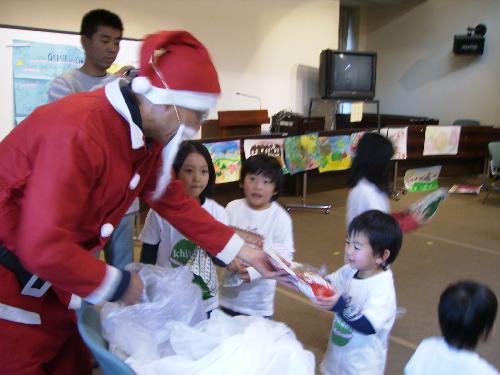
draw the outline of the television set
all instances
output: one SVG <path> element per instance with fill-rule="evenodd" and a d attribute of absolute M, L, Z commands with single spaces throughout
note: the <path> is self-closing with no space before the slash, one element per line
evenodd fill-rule
<path fill-rule="evenodd" d="M 366 100 L 375 98 L 376 70 L 376 66 L 377 54 L 372 52 L 364 52 L 340 51 L 327 49 L 322 51 L 320 55 L 319 80 L 320 96 L 324 99 L 355 99 Z"/>

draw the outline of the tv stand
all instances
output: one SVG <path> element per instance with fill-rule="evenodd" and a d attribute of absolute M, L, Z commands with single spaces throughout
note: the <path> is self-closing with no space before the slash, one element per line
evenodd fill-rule
<path fill-rule="evenodd" d="M 381 127 L 380 110 L 380 101 L 373 99 L 354 99 L 348 98 L 344 99 L 340 98 L 336 99 L 315 98 L 311 98 L 309 105 L 308 117 L 311 117 L 313 103 L 316 101 L 331 101 L 334 103 L 333 110 L 333 114 L 332 121 L 329 127 L 325 120 L 325 131 L 330 131 L 337 130 L 336 123 L 336 116 L 338 112 L 339 104 L 344 103 L 355 103 L 360 102 L 370 104 L 376 104 L 377 128 L 379 132 Z"/>

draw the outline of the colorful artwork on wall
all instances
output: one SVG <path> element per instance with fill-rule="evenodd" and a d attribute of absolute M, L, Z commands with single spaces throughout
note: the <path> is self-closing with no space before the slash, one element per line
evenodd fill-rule
<path fill-rule="evenodd" d="M 436 166 L 414 169 L 409 169 L 405 172 L 404 179 L 404 186 L 408 192 L 417 192 L 433 190 L 439 188 L 438 179 L 441 169 L 441 165 Z"/>
<path fill-rule="evenodd" d="M 284 146 L 285 138 L 272 138 L 268 139 L 245 139 L 243 145 L 245 158 L 248 158 L 253 155 L 260 154 L 265 154 L 274 157 L 278 159 L 283 168 L 283 173 L 288 173 L 288 169 L 286 167 L 284 156 Z"/>
<path fill-rule="evenodd" d="M 360 131 L 362 132 L 357 132 L 351 133 L 350 138 L 350 154 L 353 159 L 356 153 L 357 147 L 357 146 L 359 142 L 362 137 L 366 132 L 364 131 Z"/>
<path fill-rule="evenodd" d="M 403 160 L 407 158 L 407 144 L 408 126 L 403 128 L 384 128 L 380 130 L 380 134 L 390 139 L 393 145 L 394 149 L 394 155 L 392 159 L 397 160 Z"/>
<path fill-rule="evenodd" d="M 287 137 L 285 140 L 285 158 L 286 164 L 291 174 L 292 174 L 317 168 L 320 163 L 319 140 L 317 132 L 316 133 L 308 134 L 299 136 Z"/>
<path fill-rule="evenodd" d="M 458 153 L 458 149 L 461 127 L 459 126 L 427 126 L 426 128 L 423 155 L 455 155 Z"/>
<path fill-rule="evenodd" d="M 230 141 L 208 143 L 204 143 L 211 155 L 215 170 L 216 176 L 215 184 L 238 181 L 240 176 L 241 162 L 240 140 L 232 140 Z"/>
<path fill-rule="evenodd" d="M 320 173 L 329 171 L 344 170 L 350 168 L 352 161 L 350 150 L 350 135 L 344 135 L 342 136 L 319 137 L 319 144 L 321 159 L 320 164 L 318 168 Z"/>

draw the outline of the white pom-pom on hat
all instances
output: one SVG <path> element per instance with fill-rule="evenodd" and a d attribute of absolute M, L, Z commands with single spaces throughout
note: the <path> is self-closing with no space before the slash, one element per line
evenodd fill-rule
<path fill-rule="evenodd" d="M 140 94 L 144 95 L 148 92 L 149 92 L 152 86 L 151 82 L 149 78 L 144 76 L 139 76 L 141 77 L 137 77 L 132 80 L 132 91 L 138 94 Z"/>

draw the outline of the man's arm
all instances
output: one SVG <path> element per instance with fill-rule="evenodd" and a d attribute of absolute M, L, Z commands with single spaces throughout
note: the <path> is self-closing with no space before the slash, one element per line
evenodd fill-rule
<path fill-rule="evenodd" d="M 247 247 L 242 239 L 236 235 L 232 229 L 216 220 L 204 209 L 200 206 L 198 201 L 188 196 L 181 181 L 174 178 L 161 199 L 157 200 L 152 200 L 152 193 L 155 187 L 156 179 L 156 173 L 152 173 L 148 182 L 141 194 L 141 198 L 152 208 L 187 238 L 200 246 L 211 256 L 215 256 L 224 263 L 228 264 L 237 256 L 247 263 L 253 266 L 265 277 L 271 278 L 279 275 L 283 272 L 275 272 L 270 265 L 264 252 Z"/>
<path fill-rule="evenodd" d="M 48 92 L 48 96 L 49 102 L 52 102 L 56 100 L 66 96 L 72 93 L 72 89 L 67 80 L 62 77 L 63 76 L 58 76 L 52 81 Z"/>

